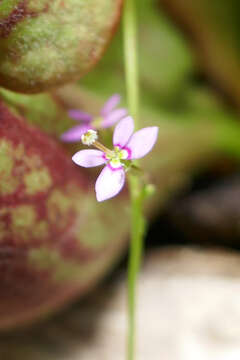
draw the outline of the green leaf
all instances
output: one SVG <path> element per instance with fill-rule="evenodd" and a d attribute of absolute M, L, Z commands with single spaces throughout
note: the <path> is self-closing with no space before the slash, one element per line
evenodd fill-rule
<path fill-rule="evenodd" d="M 0 2 L 0 85 L 19 92 L 39 92 L 46 89 L 75 80 L 85 73 L 97 62 L 111 37 L 118 21 L 120 14 L 122 0 L 47 0 L 5 0 Z"/>

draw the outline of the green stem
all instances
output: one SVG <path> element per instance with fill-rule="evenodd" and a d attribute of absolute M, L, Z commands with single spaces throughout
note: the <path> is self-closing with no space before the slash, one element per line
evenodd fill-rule
<path fill-rule="evenodd" d="M 124 10 L 123 17 L 123 26 L 124 48 L 125 69 L 126 77 L 126 83 L 128 102 L 130 113 L 133 116 L 135 124 L 135 128 L 138 128 L 139 96 L 139 87 L 138 64 L 138 57 L 137 34 L 137 23 L 136 4 L 136 0 L 125 0 Z"/>
<path fill-rule="evenodd" d="M 129 175 L 129 182 L 131 202 L 131 236 L 129 257 L 128 270 L 128 316 L 129 320 L 128 331 L 128 360 L 134 360 L 135 356 L 136 319 L 136 297 L 137 299 L 136 288 L 138 275 L 143 249 L 143 243 L 145 228 L 145 220 L 143 214 L 143 208 L 144 192 L 140 184 L 139 178 L 134 175 Z"/>
<path fill-rule="evenodd" d="M 129 176 L 129 184 L 131 203 L 131 237 L 128 270 L 128 316 L 129 320 L 128 331 L 128 349 L 127 356 L 128 360 L 134 360 L 135 356 L 136 319 L 136 288 L 137 280 L 142 254 L 144 233 L 145 227 L 145 222 L 143 214 L 143 210 L 144 190 L 138 176 L 131 174 Z M 125 0 L 123 19 L 124 53 L 125 62 L 126 82 L 127 92 L 130 114 L 133 116 L 135 124 L 135 128 L 139 127 L 138 121 L 139 103 L 139 87 L 138 64 L 137 30 L 136 0 Z"/>

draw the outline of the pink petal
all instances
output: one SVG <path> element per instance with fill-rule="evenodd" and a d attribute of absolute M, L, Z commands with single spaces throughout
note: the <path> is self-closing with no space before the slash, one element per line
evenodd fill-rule
<path fill-rule="evenodd" d="M 81 136 L 90 129 L 92 128 L 91 126 L 87 125 L 78 125 L 71 128 L 71 129 L 63 133 L 60 138 L 61 138 L 62 141 L 67 142 L 75 142 L 81 140 Z"/>
<path fill-rule="evenodd" d="M 97 200 L 98 201 L 100 202 L 111 198 L 117 195 L 122 189 L 124 185 L 125 181 L 125 172 L 123 168 L 116 170 L 112 170 L 107 166 L 105 166 L 98 177 L 96 183 L 95 188 Z"/>
<path fill-rule="evenodd" d="M 113 142 L 114 146 L 119 145 L 122 147 L 123 147 L 126 145 L 130 138 L 133 132 L 134 128 L 134 123 L 132 117 L 129 116 L 123 119 L 116 125 L 113 136 Z"/>
<path fill-rule="evenodd" d="M 101 110 L 101 115 L 104 116 L 108 115 L 113 109 L 117 106 L 121 99 L 121 96 L 119 94 L 115 94 L 109 98 L 105 103 Z"/>
<path fill-rule="evenodd" d="M 72 158 L 73 162 L 80 166 L 87 168 L 92 167 L 98 166 L 104 164 L 106 161 L 103 155 L 103 152 L 98 150 L 89 149 L 85 150 L 82 150 L 77 152 Z"/>
<path fill-rule="evenodd" d="M 104 128 L 111 127 L 112 125 L 120 120 L 127 115 L 128 112 L 127 109 L 123 108 L 119 108 L 119 109 L 114 110 L 107 115 L 102 122 L 101 125 Z"/>
<path fill-rule="evenodd" d="M 92 116 L 89 114 L 80 110 L 76 110 L 72 109 L 73 110 L 69 110 L 68 113 L 69 117 L 70 117 L 75 120 L 79 121 L 83 121 L 90 122 L 92 120 Z"/>
<path fill-rule="evenodd" d="M 134 133 L 127 144 L 127 147 L 130 149 L 131 153 L 131 159 L 136 159 L 144 157 L 147 153 L 151 151 L 157 140 L 158 132 L 158 127 L 148 127 L 140 130 Z"/>

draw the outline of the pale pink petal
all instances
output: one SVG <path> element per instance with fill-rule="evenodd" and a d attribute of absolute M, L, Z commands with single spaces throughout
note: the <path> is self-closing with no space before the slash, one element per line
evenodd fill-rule
<path fill-rule="evenodd" d="M 92 120 L 92 116 L 89 114 L 80 110 L 71 109 L 73 110 L 69 110 L 68 113 L 69 117 L 70 117 L 75 120 L 79 121 L 90 122 Z"/>
<path fill-rule="evenodd" d="M 123 168 L 116 170 L 112 170 L 107 166 L 105 166 L 98 177 L 95 186 L 96 196 L 98 201 L 100 202 L 111 198 L 117 195 L 122 189 L 124 185 L 125 181 L 125 172 Z"/>
<path fill-rule="evenodd" d="M 158 127 L 148 127 L 140 130 L 134 133 L 127 144 L 126 147 L 130 149 L 131 153 L 130 159 L 136 159 L 144 157 L 145 155 L 151 151 L 157 140 L 158 132 Z"/>
<path fill-rule="evenodd" d="M 89 150 L 87 149 L 88 150 L 83 150 L 79 151 L 73 155 L 72 159 L 74 163 L 75 163 L 78 165 L 86 168 L 98 166 L 104 164 L 106 161 L 104 157 L 104 155 L 102 151 L 90 149 Z"/>
<path fill-rule="evenodd" d="M 106 101 L 101 110 L 101 115 L 104 116 L 108 115 L 113 109 L 117 106 L 121 99 L 121 96 L 119 94 L 115 94 L 112 96 Z"/>
<path fill-rule="evenodd" d="M 133 132 L 134 128 L 134 123 L 132 117 L 129 116 L 123 119 L 116 125 L 113 136 L 113 142 L 114 146 L 119 145 L 122 147 L 123 147 L 126 145 L 130 138 Z"/>
<path fill-rule="evenodd" d="M 92 128 L 91 126 L 87 125 L 78 125 L 76 126 L 75 126 L 70 129 L 62 134 L 60 138 L 61 138 L 62 141 L 67 142 L 75 142 L 81 140 L 81 136 L 90 129 Z"/>
<path fill-rule="evenodd" d="M 110 127 L 127 115 L 128 112 L 127 109 L 123 108 L 119 108 L 119 109 L 114 110 L 107 115 L 103 120 L 101 124 L 102 127 L 105 128 Z"/>

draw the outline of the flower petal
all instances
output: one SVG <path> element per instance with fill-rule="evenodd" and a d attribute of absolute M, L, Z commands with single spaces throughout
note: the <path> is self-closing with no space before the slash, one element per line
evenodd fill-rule
<path fill-rule="evenodd" d="M 72 127 L 72 128 L 65 132 L 61 135 L 61 140 L 65 142 L 75 142 L 81 140 L 81 136 L 90 129 L 92 128 L 91 126 L 87 125 L 79 125 Z"/>
<path fill-rule="evenodd" d="M 69 110 L 68 113 L 69 117 L 70 117 L 75 120 L 79 121 L 83 121 L 90 122 L 92 120 L 92 116 L 89 114 L 80 110 L 79 110 L 71 109 L 73 110 Z"/>
<path fill-rule="evenodd" d="M 101 124 L 102 127 L 104 128 L 111 127 L 112 125 L 120 120 L 127 115 L 128 112 L 127 109 L 123 108 L 119 108 L 119 109 L 114 110 L 111 112 L 106 116 L 104 118 Z"/>
<path fill-rule="evenodd" d="M 130 149 L 131 153 L 130 159 L 136 159 L 144 157 L 147 153 L 151 151 L 157 140 L 158 132 L 158 127 L 146 127 L 134 133 L 127 144 L 127 147 Z"/>
<path fill-rule="evenodd" d="M 130 138 L 133 132 L 134 128 L 134 123 L 132 117 L 129 116 L 123 119 L 116 125 L 113 136 L 113 142 L 114 146 L 119 145 L 122 147 L 123 147 L 126 145 Z"/>
<path fill-rule="evenodd" d="M 117 106 L 121 99 L 121 96 L 119 94 L 115 94 L 112 96 L 106 101 L 101 110 L 101 115 L 104 116 L 108 115 L 113 109 Z"/>
<path fill-rule="evenodd" d="M 103 155 L 103 152 L 98 150 L 88 149 L 84 150 L 81 150 L 74 154 L 72 158 L 73 162 L 80 166 L 88 168 L 98 166 L 104 164 L 106 161 Z"/>
<path fill-rule="evenodd" d="M 125 181 L 125 172 L 123 168 L 116 170 L 112 170 L 108 167 L 110 166 L 105 166 L 98 177 L 95 186 L 96 196 L 98 201 L 100 202 L 111 198 L 117 195 L 122 189 L 124 185 Z"/>

